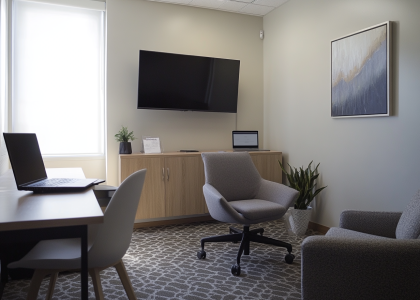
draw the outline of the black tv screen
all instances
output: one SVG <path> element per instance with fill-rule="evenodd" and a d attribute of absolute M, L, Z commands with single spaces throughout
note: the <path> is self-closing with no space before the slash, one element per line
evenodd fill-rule
<path fill-rule="evenodd" d="M 138 109 L 188 110 L 195 111 L 223 112 L 236 113 L 237 109 L 238 90 L 240 61 L 236 60 L 196 56 L 166 53 L 150 51 L 140 50 L 139 61 L 138 96 Z"/>

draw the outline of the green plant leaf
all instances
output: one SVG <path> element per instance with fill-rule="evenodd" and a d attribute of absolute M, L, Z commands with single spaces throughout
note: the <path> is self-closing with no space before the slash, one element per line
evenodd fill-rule
<path fill-rule="evenodd" d="M 127 127 L 122 126 L 122 127 L 118 133 L 114 136 L 117 141 L 120 142 L 129 142 L 130 140 L 132 141 L 137 138 L 134 137 L 133 131 L 129 132 L 128 131 Z"/>
<path fill-rule="evenodd" d="M 290 169 L 290 173 L 287 172 L 284 167 L 280 161 L 278 161 L 281 168 L 283 172 L 286 175 L 289 186 L 299 192 L 298 196 L 295 202 L 294 207 L 297 209 L 307 209 L 307 208 L 313 200 L 325 187 L 320 188 L 315 190 L 316 185 L 316 181 L 319 177 L 318 168 L 320 164 L 319 162 L 313 171 L 312 166 L 313 161 L 310 162 L 307 168 L 299 167 L 299 169 L 288 165 Z"/>

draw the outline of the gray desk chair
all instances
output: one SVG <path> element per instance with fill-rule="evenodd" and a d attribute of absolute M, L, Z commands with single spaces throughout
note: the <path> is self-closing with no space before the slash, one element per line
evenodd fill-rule
<path fill-rule="evenodd" d="M 249 255 L 251 241 L 287 248 L 288 253 L 285 257 L 285 261 L 289 264 L 293 262 L 292 246 L 288 243 L 263 236 L 263 228 L 249 230 L 250 225 L 279 219 L 283 216 L 298 194 L 297 191 L 281 184 L 262 179 L 247 151 L 233 153 L 202 153 L 205 172 L 205 184 L 203 188 L 205 198 L 210 214 L 216 220 L 227 223 L 234 223 L 243 225 L 243 231 L 230 226 L 230 234 L 203 238 L 201 240 L 201 251 L 197 251 L 197 257 L 203 260 L 206 256 L 204 248 L 205 242 L 241 242 L 237 256 L 237 263 L 230 268 L 233 275 L 241 275 L 240 261 L 242 254 Z"/>
<path fill-rule="evenodd" d="M 134 291 L 122 260 L 129 246 L 131 240 L 135 215 L 145 179 L 146 168 L 128 176 L 116 191 L 105 211 L 103 224 L 89 225 L 88 247 L 88 263 L 89 273 L 92 278 L 96 299 L 104 299 L 99 273 L 100 271 L 112 266 L 116 268 L 129 299 L 136 299 Z M 81 264 L 80 239 L 63 239 L 59 240 L 47 240 L 39 242 L 29 253 L 20 260 L 9 264 L 8 268 L 24 268 L 35 269 L 28 292 L 27 299 L 37 299 L 38 292 L 42 281 L 46 275 L 51 274 L 49 288 L 45 299 L 51 299 L 58 273 L 63 271 L 80 269 Z"/>
<path fill-rule="evenodd" d="M 420 299 L 420 190 L 411 201 L 404 212 L 385 212 L 348 210 L 341 213 L 339 227 L 333 227 L 323 236 L 314 236 L 306 238 L 302 244 L 302 283 L 302 299 L 321 299 L 325 300 L 334 299 Z"/>

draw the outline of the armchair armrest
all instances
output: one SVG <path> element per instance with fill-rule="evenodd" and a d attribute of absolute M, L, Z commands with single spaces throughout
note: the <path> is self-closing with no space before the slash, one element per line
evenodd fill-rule
<path fill-rule="evenodd" d="M 234 209 L 231 206 L 225 198 L 210 184 L 206 183 L 203 187 L 203 191 L 207 206 L 209 210 L 210 215 L 215 219 L 222 222 L 231 223 L 238 223 L 242 224 L 247 221 Z"/>
<path fill-rule="evenodd" d="M 293 203 L 297 196 L 298 196 L 299 192 L 285 185 L 279 183 L 266 180 L 262 178 L 260 189 L 255 197 L 258 199 L 274 202 L 283 206 L 287 209 Z"/>
<path fill-rule="evenodd" d="M 402 213 L 400 212 L 388 212 L 366 211 L 346 210 L 341 213 L 340 218 L 340 222 L 339 227 L 356 231 L 385 237 L 394 238 L 396 237 L 395 232 L 396 232 L 396 228 Z"/>
<path fill-rule="evenodd" d="M 305 239 L 302 244 L 301 253 L 302 257 L 301 274 L 302 299 L 321 299 L 325 300 L 334 299 L 417 299 L 420 282 L 420 258 L 418 254 L 420 250 L 420 240 L 398 240 L 392 239 L 378 240 L 347 239 L 334 237 L 314 236 Z"/>

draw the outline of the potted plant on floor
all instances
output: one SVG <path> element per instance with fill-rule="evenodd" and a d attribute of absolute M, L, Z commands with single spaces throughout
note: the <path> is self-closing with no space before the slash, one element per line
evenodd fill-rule
<path fill-rule="evenodd" d="M 290 168 L 290 175 L 285 169 L 280 161 L 278 161 L 282 170 L 286 175 L 290 187 L 300 192 L 295 202 L 294 207 L 291 211 L 291 216 L 290 225 L 293 232 L 297 235 L 302 235 L 306 232 L 310 218 L 311 210 L 310 204 L 313 200 L 326 186 L 315 190 L 316 185 L 316 181 L 319 176 L 318 169 L 319 163 L 313 171 L 311 167 L 312 163 L 312 160 L 305 170 L 302 166 L 298 169 L 292 167 L 288 164 Z"/>
<path fill-rule="evenodd" d="M 131 144 L 130 139 L 132 142 L 135 138 L 133 132 L 134 131 L 128 132 L 128 131 L 127 127 L 122 126 L 122 127 L 119 132 L 115 134 L 115 138 L 119 143 L 120 141 L 119 150 L 119 154 L 131 154 L 132 152 Z"/>

